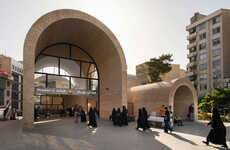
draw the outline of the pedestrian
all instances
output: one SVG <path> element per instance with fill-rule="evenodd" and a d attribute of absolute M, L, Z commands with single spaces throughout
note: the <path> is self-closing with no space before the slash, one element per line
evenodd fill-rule
<path fill-rule="evenodd" d="M 142 112 L 144 123 L 144 129 L 143 130 L 149 129 L 150 127 L 148 123 L 148 114 L 145 108 L 145 107 L 142 108 Z"/>
<path fill-rule="evenodd" d="M 139 130 L 141 129 L 144 130 L 144 121 L 142 111 L 142 109 L 139 109 L 138 112 L 137 127 L 136 129 Z"/>
<path fill-rule="evenodd" d="M 116 114 L 116 124 L 121 127 L 122 126 L 121 113 L 120 108 L 118 108 Z"/>
<path fill-rule="evenodd" d="M 191 122 L 193 120 L 193 116 L 194 110 L 193 105 L 192 103 L 189 107 L 188 118 Z"/>
<path fill-rule="evenodd" d="M 97 127 L 96 117 L 95 112 L 92 108 L 91 106 L 89 113 L 89 124 L 88 125 L 91 129 L 93 127 Z"/>
<path fill-rule="evenodd" d="M 164 122 L 165 126 L 164 124 L 164 132 L 168 133 L 168 129 L 171 133 L 172 131 L 172 129 L 170 125 L 170 112 L 169 112 L 167 107 L 165 107 L 165 111 Z"/>
<path fill-rule="evenodd" d="M 123 106 L 122 111 L 122 116 L 121 114 L 122 118 L 122 125 L 126 125 L 127 127 L 128 123 L 128 112 L 125 106 Z"/>
<path fill-rule="evenodd" d="M 87 120 L 86 119 L 86 115 L 84 110 L 82 108 L 81 113 L 81 122 L 86 122 Z"/>
<path fill-rule="evenodd" d="M 116 109 L 114 108 L 113 107 L 112 114 L 111 118 L 114 126 L 118 125 L 116 123 Z"/>
<path fill-rule="evenodd" d="M 226 129 L 221 119 L 218 111 L 217 108 L 213 108 L 212 113 L 212 119 L 207 125 L 207 126 L 211 125 L 212 128 L 209 133 L 206 139 L 207 140 L 202 142 L 209 146 L 209 142 L 214 143 L 212 144 L 217 144 L 221 145 L 226 148 L 228 148 L 227 144 L 226 143 Z"/>
<path fill-rule="evenodd" d="M 163 104 L 162 107 L 160 109 L 160 113 L 161 117 L 164 117 L 165 115 L 165 106 Z"/>

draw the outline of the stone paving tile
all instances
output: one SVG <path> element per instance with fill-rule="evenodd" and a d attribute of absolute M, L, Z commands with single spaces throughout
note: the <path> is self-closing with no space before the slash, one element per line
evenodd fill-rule
<path fill-rule="evenodd" d="M 72 119 L 65 119 L 60 121 L 36 125 L 31 131 L 22 131 L 21 128 L 22 122 L 18 121 L 0 122 L 0 150 L 130 150 L 199 150 L 218 150 L 223 148 L 215 145 L 207 146 L 202 143 L 209 130 L 204 123 L 194 123 L 188 122 L 182 127 L 175 127 L 175 132 L 168 134 L 164 133 L 162 129 L 153 128 L 145 132 L 140 132 L 135 129 L 136 123 L 130 123 L 129 126 L 123 127 L 114 127 L 110 121 L 99 121 L 99 127 L 96 129 L 88 129 L 85 123 L 76 124 Z M 230 124 L 227 124 L 227 130 L 229 135 Z M 230 147 L 230 141 L 228 136 L 228 144 Z"/>

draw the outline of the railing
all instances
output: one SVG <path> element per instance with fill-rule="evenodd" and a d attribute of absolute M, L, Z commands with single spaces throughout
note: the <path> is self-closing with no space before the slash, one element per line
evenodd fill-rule
<path fill-rule="evenodd" d="M 187 40 L 192 40 L 190 39 L 196 38 L 196 32 L 193 33 L 187 36 Z"/>

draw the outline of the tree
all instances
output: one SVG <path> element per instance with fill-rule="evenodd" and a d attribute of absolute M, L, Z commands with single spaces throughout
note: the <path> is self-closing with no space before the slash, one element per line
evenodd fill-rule
<path fill-rule="evenodd" d="M 230 107 L 230 89 L 220 88 L 222 87 L 218 87 L 214 89 L 213 88 L 212 94 L 208 93 L 204 96 L 199 104 L 199 108 L 203 110 L 208 110 L 210 111 L 212 107 L 222 107 L 222 108 L 226 107 Z"/>
<path fill-rule="evenodd" d="M 150 83 L 163 81 L 162 80 L 160 76 L 162 74 L 168 73 L 172 68 L 171 65 L 170 61 L 171 62 L 173 61 L 172 56 L 172 54 L 164 54 L 160 56 L 158 57 L 160 58 L 151 58 L 150 61 L 146 62 L 146 64 L 148 67 L 148 75 L 146 76 L 150 77 L 148 79 L 149 84 Z"/>

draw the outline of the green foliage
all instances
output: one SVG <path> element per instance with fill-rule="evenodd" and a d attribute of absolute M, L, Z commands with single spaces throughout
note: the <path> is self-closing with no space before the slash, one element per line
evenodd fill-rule
<path fill-rule="evenodd" d="M 172 68 L 171 65 L 172 60 L 173 62 L 172 55 L 173 54 L 164 54 L 162 55 L 158 58 L 151 58 L 150 61 L 146 62 L 146 64 L 148 67 L 148 72 L 149 80 L 148 82 L 150 83 L 163 81 L 162 80 L 160 76 L 162 74 L 168 73 Z"/>
<path fill-rule="evenodd" d="M 230 106 L 230 89 L 225 89 L 220 87 L 216 87 L 218 88 L 213 89 L 212 93 L 207 93 L 201 100 L 198 106 L 200 108 L 198 109 L 205 110 L 209 110 L 213 107 L 226 107 Z"/>
<path fill-rule="evenodd" d="M 228 116 L 228 121 L 230 121 L 230 111 L 227 116 Z"/>
<path fill-rule="evenodd" d="M 211 113 L 209 113 L 206 111 L 202 111 L 204 110 L 200 111 L 200 113 L 198 115 L 198 119 L 201 120 L 211 120 Z"/>

